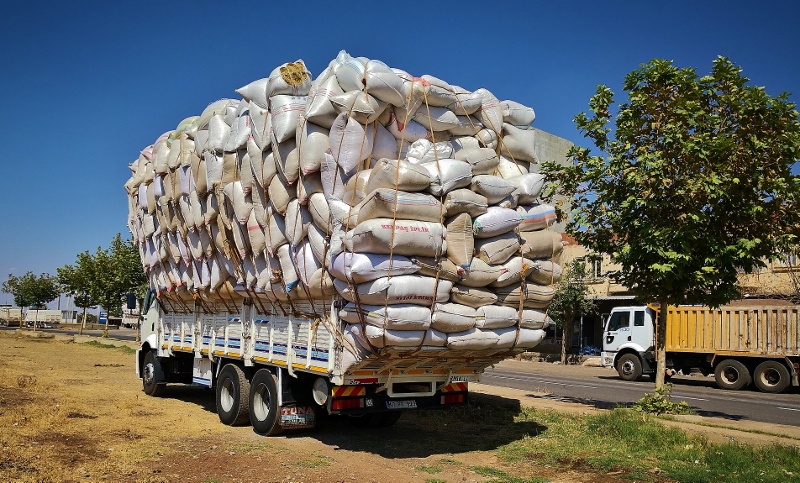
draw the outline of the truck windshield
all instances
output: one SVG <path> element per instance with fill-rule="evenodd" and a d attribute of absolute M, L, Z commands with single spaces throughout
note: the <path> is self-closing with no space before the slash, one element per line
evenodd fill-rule
<path fill-rule="evenodd" d="M 611 314 L 607 327 L 606 331 L 616 331 L 622 328 L 630 326 L 630 316 L 629 312 L 616 312 Z"/>

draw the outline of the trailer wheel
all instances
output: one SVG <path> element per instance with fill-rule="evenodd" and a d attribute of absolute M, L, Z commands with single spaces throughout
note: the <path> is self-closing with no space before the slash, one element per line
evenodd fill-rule
<path fill-rule="evenodd" d="M 246 424 L 249 420 L 249 405 L 248 398 L 250 391 L 250 384 L 241 368 L 233 364 L 226 364 L 219 373 L 216 389 L 216 405 L 219 418 L 222 423 L 233 426 Z"/>
<path fill-rule="evenodd" d="M 158 379 L 158 374 L 162 372 L 158 358 L 153 351 L 148 351 L 145 355 L 143 363 L 142 372 L 143 390 L 148 396 L 159 397 L 163 395 L 166 391 L 166 383 L 160 382 Z"/>
<path fill-rule="evenodd" d="M 717 383 L 722 389 L 731 390 L 740 390 L 747 387 L 751 382 L 751 376 L 749 371 L 745 365 L 738 361 L 733 359 L 725 359 L 718 364 L 714 371 L 715 379 Z"/>
<path fill-rule="evenodd" d="M 269 436 L 277 435 L 283 432 L 283 428 L 279 425 L 278 387 L 276 379 L 273 373 L 267 369 L 260 369 L 256 373 L 251 382 L 249 399 L 250 413 L 250 418 L 254 431 L 260 435 Z"/>
<path fill-rule="evenodd" d="M 623 355 L 618 359 L 616 367 L 618 374 L 623 380 L 630 381 L 636 381 L 642 376 L 642 366 L 641 362 L 636 354 L 629 353 Z"/>
<path fill-rule="evenodd" d="M 754 382 L 756 386 L 760 391 L 768 393 L 779 393 L 784 391 L 790 385 L 790 375 L 788 370 L 785 365 L 777 361 L 768 360 L 761 363 L 755 368 L 754 377 Z"/>

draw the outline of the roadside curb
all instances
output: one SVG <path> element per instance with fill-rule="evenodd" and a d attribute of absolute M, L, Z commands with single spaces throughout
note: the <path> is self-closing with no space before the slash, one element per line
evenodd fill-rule
<path fill-rule="evenodd" d="M 674 427 L 705 436 L 709 441 L 716 443 L 738 443 L 758 446 L 772 444 L 800 447 L 800 427 L 745 420 L 732 421 L 720 418 L 689 415 L 687 416 L 672 416 L 668 418 L 658 418 L 664 425 Z M 550 393 L 539 391 L 526 391 L 470 382 L 469 391 L 495 404 L 531 407 L 537 409 L 580 415 L 596 415 L 609 410 L 571 402 L 560 401 L 554 398 L 549 398 Z"/>

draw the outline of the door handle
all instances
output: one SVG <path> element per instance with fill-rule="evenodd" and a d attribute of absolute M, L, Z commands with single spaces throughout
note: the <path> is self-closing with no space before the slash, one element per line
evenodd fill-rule
<path fill-rule="evenodd" d="M 631 339 L 631 336 L 628 336 L 627 339 L 629 341 L 631 341 L 632 337 Z"/>

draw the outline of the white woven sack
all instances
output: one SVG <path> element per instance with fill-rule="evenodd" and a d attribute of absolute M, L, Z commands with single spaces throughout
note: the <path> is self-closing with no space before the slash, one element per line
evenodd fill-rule
<path fill-rule="evenodd" d="M 506 180 L 517 188 L 514 192 L 518 197 L 518 203 L 523 204 L 530 204 L 535 202 L 538 198 L 544 185 L 545 179 L 544 175 L 537 173 L 530 173 L 530 174 L 518 176 L 518 177 L 509 178 Z"/>
<path fill-rule="evenodd" d="M 365 190 L 371 174 L 372 169 L 361 169 L 357 174 L 350 178 L 345 186 L 345 193 L 343 198 L 348 205 L 353 206 L 359 205 L 363 201 L 367 194 Z"/>
<path fill-rule="evenodd" d="M 297 182 L 297 199 L 304 205 L 308 204 L 311 195 L 318 193 L 324 193 L 323 187 L 321 179 L 321 174 L 317 172 L 301 175 Z"/>
<path fill-rule="evenodd" d="M 549 317 L 545 311 L 533 309 L 525 309 L 522 313 L 522 319 L 520 322 L 521 327 L 529 329 L 541 329 L 555 325 L 555 322 Z"/>
<path fill-rule="evenodd" d="M 358 210 L 338 200 L 327 200 L 326 195 L 319 193 L 314 193 L 309 199 L 308 209 L 316 226 L 325 233 L 330 233 L 334 225 L 342 225 L 347 229 L 357 226 L 358 214 Z"/>
<path fill-rule="evenodd" d="M 274 255 L 281 246 L 288 244 L 288 240 L 285 235 L 286 229 L 284 216 L 270 209 L 268 211 L 268 223 L 265 230 L 267 245 L 267 252 Z"/>
<path fill-rule="evenodd" d="M 482 88 L 476 90 L 475 93 L 481 96 L 482 104 L 481 109 L 475 114 L 487 128 L 492 130 L 497 133 L 502 132 L 503 122 L 503 114 L 501 102 L 489 91 L 486 89 Z"/>
<path fill-rule="evenodd" d="M 207 141 L 206 148 L 218 152 L 223 152 L 230 136 L 231 130 L 230 126 L 221 115 L 213 115 L 209 121 L 208 130 L 209 136 Z"/>
<path fill-rule="evenodd" d="M 387 104 L 377 99 L 368 93 L 360 91 L 348 91 L 330 98 L 331 104 L 338 113 L 345 113 L 354 120 L 363 125 L 369 124 L 377 120 L 387 108 Z"/>
<path fill-rule="evenodd" d="M 538 345 L 545 338 L 545 331 L 541 329 L 531 329 L 521 328 L 518 333 L 516 328 L 511 328 L 499 329 L 495 331 L 499 337 L 497 348 L 510 349 L 510 348 L 523 349 L 529 349 Z"/>
<path fill-rule="evenodd" d="M 447 336 L 447 347 L 454 350 L 487 350 L 496 348 L 500 338 L 498 334 L 490 330 L 482 330 L 475 328 L 467 330 L 467 331 L 449 334 Z"/>
<path fill-rule="evenodd" d="M 240 88 L 235 90 L 236 93 L 243 97 L 246 101 L 254 103 L 258 106 L 265 109 L 268 107 L 267 92 L 267 87 L 269 80 L 268 78 L 263 78 L 254 81 Z"/>
<path fill-rule="evenodd" d="M 489 238 L 475 240 L 475 256 L 480 259 L 490 264 L 495 265 L 504 263 L 513 255 L 519 251 L 520 245 L 520 238 L 515 232 L 509 232 L 504 234 Z"/>
<path fill-rule="evenodd" d="M 563 246 L 561 234 L 550 230 L 540 230 L 527 232 L 522 231 L 518 234 L 523 241 L 521 250 L 521 254 L 527 258 L 534 259 L 549 259 L 559 257 L 563 249 Z"/>
<path fill-rule="evenodd" d="M 406 257 L 398 255 L 391 256 L 366 253 L 353 253 L 344 251 L 335 257 L 329 270 L 332 276 L 340 280 L 349 281 L 358 284 L 384 277 L 413 274 L 420 269 Z"/>
<path fill-rule="evenodd" d="M 316 259 L 324 267 L 328 267 L 330 264 L 330 259 L 331 255 L 328 249 L 328 241 L 326 235 L 312 223 L 308 228 L 307 240 Z"/>
<path fill-rule="evenodd" d="M 393 220 L 389 218 L 378 218 L 359 223 L 357 227 L 347 233 L 343 241 L 346 248 L 352 252 L 363 252 L 383 254 L 394 254 L 412 256 L 428 256 L 435 257 L 442 254 L 446 251 L 446 244 L 444 238 L 445 230 L 442 224 L 409 220 Z"/>
<path fill-rule="evenodd" d="M 326 152 L 323 156 L 320 169 L 324 193 L 329 199 L 342 201 L 345 193 L 345 186 L 349 178 L 344 173 L 344 171 L 338 165 L 332 154 Z"/>
<path fill-rule="evenodd" d="M 295 268 L 291 248 L 287 245 L 283 245 L 277 249 L 277 258 L 280 266 L 282 277 L 282 281 L 286 288 L 287 293 L 291 291 L 299 282 L 299 276 Z"/>
<path fill-rule="evenodd" d="M 272 139 L 272 153 L 274 157 L 276 166 L 278 170 L 284 177 L 290 185 L 294 183 L 300 175 L 300 160 L 296 140 L 294 136 L 283 142 L 278 143 L 273 132 Z"/>
<path fill-rule="evenodd" d="M 367 159 L 371 156 L 373 138 L 370 132 L 365 131 L 364 126 L 343 112 L 337 117 L 332 126 L 330 132 L 330 147 L 331 153 L 339 166 L 341 167 L 345 176 L 349 176 L 354 174 L 361 161 Z"/>
<path fill-rule="evenodd" d="M 529 163 L 519 160 L 515 161 L 501 155 L 499 161 L 497 168 L 497 174 L 504 179 L 508 179 L 521 176 L 529 173 Z"/>
<path fill-rule="evenodd" d="M 452 159 L 441 159 L 436 162 L 426 163 L 422 165 L 428 172 L 430 177 L 430 185 L 427 190 L 436 196 L 442 196 L 455 189 L 469 186 L 472 179 L 471 167 L 469 163 Z"/>
<path fill-rule="evenodd" d="M 251 102 L 249 108 L 250 114 L 251 134 L 254 141 L 261 150 L 267 149 L 270 145 L 270 134 L 272 127 L 271 116 L 268 109 L 257 105 Z"/>
<path fill-rule="evenodd" d="M 433 307 L 431 322 L 431 327 L 444 333 L 462 332 L 470 329 L 475 326 L 477 318 L 477 313 L 475 308 L 465 305 L 454 303 L 438 303 Z"/>
<path fill-rule="evenodd" d="M 257 221 L 253 211 L 247 221 L 247 231 L 250 244 L 254 254 L 262 253 L 266 248 L 266 236 L 263 228 Z"/>
<path fill-rule="evenodd" d="M 295 136 L 298 127 L 304 118 L 306 101 L 306 96 L 301 96 L 278 95 L 270 98 L 270 109 L 272 128 L 275 137 L 279 143 L 283 142 Z"/>
<path fill-rule="evenodd" d="M 508 208 L 503 208 L 494 206 L 490 206 L 486 213 L 475 218 L 473 222 L 473 230 L 476 238 L 487 238 L 494 237 L 509 232 L 519 226 L 522 220 L 522 215 L 516 211 Z"/>
<path fill-rule="evenodd" d="M 485 288 L 475 287 L 468 287 L 459 285 L 455 285 L 452 289 L 450 301 L 453 302 L 470 306 L 475 308 L 495 303 L 498 299 L 494 293 Z"/>
<path fill-rule="evenodd" d="M 312 80 L 312 76 L 310 70 L 309 72 L 302 60 L 298 59 L 297 61 L 283 64 L 272 71 L 269 76 L 269 80 L 266 93 L 268 98 L 278 95 L 306 96 L 311 88 Z"/>
<path fill-rule="evenodd" d="M 517 102 L 509 100 L 503 100 L 501 104 L 503 112 L 503 122 L 516 126 L 528 127 L 535 121 L 535 114 L 534 109 L 523 105 Z"/>
<path fill-rule="evenodd" d="M 459 267 L 469 267 L 473 259 L 474 247 L 474 238 L 472 230 L 472 219 L 468 214 L 462 213 L 448 220 L 446 224 L 446 231 L 445 238 L 447 246 L 447 258 Z"/>
<path fill-rule="evenodd" d="M 431 183 L 430 173 L 425 167 L 413 164 L 405 160 L 401 160 L 389 158 L 383 158 L 372 169 L 371 174 L 365 192 L 368 193 L 379 188 L 391 188 L 410 192 L 421 191 L 429 187 Z"/>
<path fill-rule="evenodd" d="M 222 155 L 219 155 L 212 151 L 207 150 L 203 152 L 203 160 L 205 164 L 205 168 L 206 191 L 212 191 L 220 182 L 222 180 L 224 164 L 224 159 Z M 200 183 L 196 179 L 196 186 L 200 192 Z"/>
<path fill-rule="evenodd" d="M 457 136 L 453 138 L 448 142 L 453 148 L 455 154 L 462 150 L 467 149 L 474 149 L 486 147 L 482 145 L 480 141 L 476 137 L 471 135 L 467 136 L 461 135 L 463 136 Z"/>
<path fill-rule="evenodd" d="M 307 174 L 319 171 L 326 151 L 330 149 L 329 134 L 329 130 L 309 122 L 304 122 L 297 132 L 298 136 L 297 142 L 300 159 L 300 168 L 303 174 Z"/>
<path fill-rule="evenodd" d="M 430 222 L 440 222 L 443 214 L 443 208 L 440 202 L 432 196 L 422 193 L 411 193 L 385 188 L 380 188 L 371 192 L 358 206 L 359 221 L 363 222 L 375 218 L 388 218 L 414 220 Z"/>
<path fill-rule="evenodd" d="M 445 141 L 434 143 L 426 139 L 423 139 L 412 142 L 405 156 L 408 161 L 417 164 L 427 163 L 445 159 L 452 158 L 453 148 L 451 144 Z"/>
<path fill-rule="evenodd" d="M 432 133 L 426 129 L 426 127 L 411 119 L 404 122 L 405 117 L 397 114 L 398 108 L 395 107 L 393 115 L 391 117 L 390 121 L 386 126 L 390 133 L 398 140 L 409 142 L 413 142 L 420 139 L 427 139 L 432 137 Z"/>
<path fill-rule="evenodd" d="M 387 65 L 380 61 L 374 60 L 370 60 L 366 65 L 365 70 L 364 81 L 367 92 L 382 101 L 394 105 L 403 105 L 405 101 L 403 82 Z"/>
<path fill-rule="evenodd" d="M 477 133 L 475 136 L 479 143 L 480 147 L 490 148 L 491 149 L 496 150 L 499 142 L 499 137 L 497 132 L 487 127 Z"/>
<path fill-rule="evenodd" d="M 547 286 L 543 286 L 530 283 L 526 283 L 524 287 L 512 285 L 507 287 L 494 288 L 495 292 L 498 298 L 498 302 L 505 305 L 509 305 L 513 307 L 518 307 L 521 297 L 523 300 L 523 308 L 543 309 L 548 307 L 554 295 L 554 288 Z"/>
<path fill-rule="evenodd" d="M 460 160 L 468 162 L 471 167 L 473 176 L 484 175 L 491 175 L 499 163 L 499 159 L 494 150 L 487 148 L 471 148 L 458 151 L 454 154 L 454 158 Z"/>
<path fill-rule="evenodd" d="M 532 129 L 524 129 L 505 123 L 502 128 L 503 134 L 503 141 L 501 144 L 501 154 L 517 161 L 526 161 L 532 163 L 538 163 L 538 159 L 535 153 L 536 137 L 536 130 Z"/>
<path fill-rule="evenodd" d="M 307 241 L 303 241 L 298 247 L 293 257 L 295 265 L 295 268 L 303 284 L 309 287 L 310 278 L 317 270 L 321 268 L 321 265 L 314 255 L 310 245 Z"/>
<path fill-rule="evenodd" d="M 232 125 L 229 137 L 224 149 L 227 151 L 235 151 L 244 146 L 251 135 L 251 126 L 249 116 L 249 110 L 243 112 L 237 117 Z"/>
<path fill-rule="evenodd" d="M 516 188 L 515 186 L 502 178 L 491 175 L 478 175 L 471 178 L 471 189 L 475 192 L 484 196 L 490 205 L 495 204 L 502 200 L 512 193 Z"/>
<path fill-rule="evenodd" d="M 288 203 L 285 218 L 286 238 L 292 247 L 300 244 L 307 234 L 308 227 L 312 222 L 311 215 L 305 206 L 301 205 L 296 198 Z"/>
<path fill-rule="evenodd" d="M 428 105 L 432 106 L 443 107 L 453 104 L 456 100 L 455 90 L 450 84 L 443 80 L 427 74 L 420 77 L 423 82 L 427 84 L 427 94 L 426 98 Z"/>
<path fill-rule="evenodd" d="M 368 131 L 374 129 L 375 134 L 374 136 L 373 147 L 370 156 L 376 162 L 382 158 L 395 159 L 399 159 L 398 154 L 398 142 L 395 138 L 383 125 L 377 122 L 367 127 Z"/>
<path fill-rule="evenodd" d="M 342 50 L 331 63 L 334 73 L 339 84 L 344 91 L 361 90 L 363 86 L 362 81 L 364 78 L 366 65 L 369 59 L 362 57 L 355 58 L 349 55 L 346 51 Z"/>
<path fill-rule="evenodd" d="M 454 216 L 460 213 L 467 213 L 473 218 L 487 212 L 488 207 L 488 203 L 485 197 L 465 188 L 451 191 L 446 196 L 443 204 L 445 211 L 445 215 L 449 217 Z"/>
<path fill-rule="evenodd" d="M 401 304 L 385 306 L 373 305 L 363 305 L 359 307 L 353 304 L 346 304 L 339 312 L 340 319 L 350 324 L 359 324 L 364 323 L 392 330 L 425 330 L 431 327 L 431 312 L 428 307 L 411 304 Z"/>
<path fill-rule="evenodd" d="M 448 300 L 452 286 L 452 282 L 418 275 L 404 275 L 393 277 L 384 277 L 354 286 L 338 279 L 334 279 L 334 285 L 341 296 L 348 301 L 374 305 L 408 303 L 418 305 L 429 306 L 434 302 L 444 302 Z"/>
<path fill-rule="evenodd" d="M 562 273 L 562 267 L 558 264 L 548 260 L 538 260 L 533 263 L 531 271 L 527 274 L 527 279 L 532 282 L 541 285 L 550 285 L 556 283 L 561 279 Z"/>
<path fill-rule="evenodd" d="M 421 345 L 425 346 L 444 347 L 447 341 L 446 335 L 435 330 L 395 330 L 379 328 L 373 325 L 367 325 L 363 328 L 359 325 L 349 325 L 350 329 L 357 338 L 361 339 L 361 343 L 370 345 L 375 348 L 392 347 L 392 346 L 413 348 Z M 367 333 L 362 333 L 363 329 Z"/>
<path fill-rule="evenodd" d="M 232 183 L 227 184 L 223 189 L 226 200 L 230 202 L 233 206 L 236 219 L 240 224 L 246 224 L 252 210 L 252 201 L 245 195 L 240 180 Z"/>
<path fill-rule="evenodd" d="M 278 213 L 285 214 L 290 201 L 296 197 L 296 189 L 288 184 L 282 175 L 275 175 L 272 179 L 268 188 L 268 195 L 270 203 Z"/>
<path fill-rule="evenodd" d="M 480 329 L 496 329 L 510 327 L 516 325 L 518 320 L 518 309 L 509 306 L 491 305 L 486 305 L 476 309 L 477 317 L 475 326 Z"/>
<path fill-rule="evenodd" d="M 453 86 L 455 93 L 455 100 L 450 104 L 447 107 L 459 116 L 463 116 L 472 115 L 480 109 L 483 103 L 483 100 L 480 93 L 470 92 L 463 89 L 457 86 Z"/>
<path fill-rule="evenodd" d="M 330 76 L 324 79 L 321 75 L 314 83 L 310 91 L 307 99 L 305 116 L 307 120 L 323 127 L 330 128 L 338 113 L 330 101 L 332 97 L 343 94 L 344 91 L 341 89 L 335 76 Z"/>
<path fill-rule="evenodd" d="M 497 265 L 490 265 L 479 258 L 473 257 L 471 262 L 466 269 L 463 278 L 458 283 L 467 287 L 485 287 L 497 280 L 501 273 L 502 267 Z"/>
<path fill-rule="evenodd" d="M 518 206 L 517 211 L 521 217 L 521 221 L 519 228 L 519 232 L 542 230 L 554 224 L 556 220 L 555 208 L 547 204 L 533 204 L 535 205 Z"/>
<path fill-rule="evenodd" d="M 446 131 L 458 126 L 459 121 L 455 113 L 444 107 L 423 106 L 416 111 L 413 119 L 431 131 Z"/>
<path fill-rule="evenodd" d="M 455 136 L 473 136 L 486 127 L 474 116 L 459 115 L 457 118 L 457 123 L 448 129 L 449 133 Z"/>
<path fill-rule="evenodd" d="M 519 284 L 523 278 L 527 276 L 533 268 L 534 262 L 518 256 L 512 258 L 501 266 L 501 272 L 497 280 L 490 285 L 493 287 L 505 287 L 514 284 Z"/>

